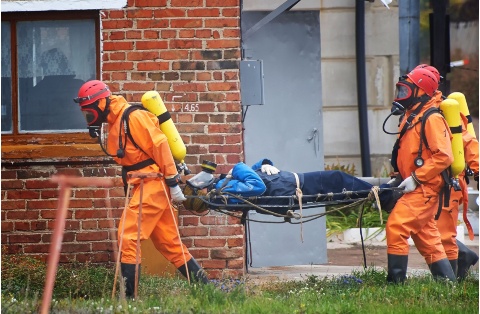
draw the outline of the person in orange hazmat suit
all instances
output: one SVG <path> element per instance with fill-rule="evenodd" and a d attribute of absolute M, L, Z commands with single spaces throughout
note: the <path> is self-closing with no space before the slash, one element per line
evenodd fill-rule
<path fill-rule="evenodd" d="M 204 283 L 208 282 L 206 274 L 182 243 L 180 239 L 173 212 L 171 208 L 170 197 L 176 204 L 186 200 L 178 184 L 180 178 L 165 135 L 160 129 L 157 117 L 146 110 L 135 110 L 130 113 L 127 120 L 124 113 L 130 106 L 123 97 L 113 95 L 106 84 L 97 80 L 87 81 L 79 90 L 78 96 L 74 101 L 78 103 L 86 119 L 92 138 L 100 135 L 99 130 L 103 122 L 108 123 L 108 135 L 106 149 L 102 144 L 102 149 L 118 163 L 126 172 L 131 171 L 138 173 L 160 173 L 164 176 L 144 179 L 142 205 L 142 212 L 140 240 L 151 239 L 157 250 L 168 260 L 186 277 L 191 273 L 196 280 Z M 126 280 L 126 293 L 128 297 L 132 297 L 134 293 L 137 249 L 137 225 L 140 201 L 140 178 L 128 178 L 128 182 L 132 187 L 132 196 L 120 220 L 118 232 L 121 244 L 121 267 L 122 275 Z M 131 137 L 125 133 L 127 129 Z"/>
<path fill-rule="evenodd" d="M 437 226 L 441 235 L 442 243 L 453 270 L 459 280 L 463 280 L 466 276 L 469 268 L 477 263 L 479 258 L 478 255 L 456 239 L 457 235 L 457 230 L 459 210 L 459 205 L 463 203 L 464 211 L 468 206 L 467 179 L 465 170 L 459 174 L 458 179 L 461 188 L 460 192 L 452 188 L 451 191 L 449 205 L 442 208 L 442 211 L 437 221 Z M 479 148 L 478 141 L 473 134 L 470 134 L 467 130 L 468 118 L 460 111 L 462 126 L 462 136 L 465 162 L 473 173 L 475 179 L 478 183 L 479 165 Z M 420 64 L 415 68 L 423 68 L 432 72 L 440 83 L 444 80 L 436 68 L 427 64 Z"/>
<path fill-rule="evenodd" d="M 422 142 L 423 148 L 419 154 L 419 146 L 421 142 L 420 132 L 422 125 L 419 121 L 423 114 L 431 107 L 438 107 L 441 100 L 441 93 L 437 92 L 438 80 L 430 71 L 423 69 L 415 69 L 406 75 L 401 77 L 396 85 L 396 95 L 395 102 L 400 104 L 406 110 L 399 127 L 398 137 L 392 152 L 392 166 L 399 174 L 403 180 L 398 187 L 404 188 L 404 194 L 397 202 L 389 216 L 386 226 L 388 265 L 387 281 L 396 283 L 403 282 L 406 278 L 409 248 L 408 240 L 411 236 L 416 247 L 426 261 L 434 278 L 446 278 L 455 282 L 455 275 L 445 253 L 435 219 L 439 203 L 439 195 L 444 183 L 441 173 L 450 166 L 453 161 L 453 155 L 450 142 L 452 137 L 448 124 L 440 113 L 433 113 L 426 121 L 424 134 L 429 145 L 428 150 Z"/>
<path fill-rule="evenodd" d="M 463 204 L 464 208 L 468 208 L 468 204 L 467 183 L 465 179 L 465 169 L 458 177 L 461 190 L 457 191 L 451 188 L 449 207 L 443 207 L 437 223 L 438 229 L 441 235 L 443 245 L 448 258 L 456 275 L 459 280 L 463 280 L 466 276 L 470 267 L 476 264 L 478 260 L 478 255 L 469 249 L 462 243 L 456 239 L 457 235 L 457 229 L 459 210 L 459 205 Z M 479 164 L 478 166 L 479 154 L 479 148 L 478 141 L 467 131 L 466 126 L 467 119 L 462 115 L 462 136 L 463 140 L 465 161 L 472 171 L 476 174 L 475 177 L 478 182 Z"/>

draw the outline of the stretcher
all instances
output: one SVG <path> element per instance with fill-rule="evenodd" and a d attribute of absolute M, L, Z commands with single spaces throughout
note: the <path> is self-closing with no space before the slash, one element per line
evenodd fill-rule
<path fill-rule="evenodd" d="M 333 193 L 310 195 L 303 195 L 299 194 L 288 196 L 266 196 L 244 197 L 226 192 L 213 190 L 205 195 L 189 195 L 185 197 L 188 199 L 195 199 L 204 203 L 208 209 L 222 213 L 231 215 L 232 212 L 240 212 L 245 213 L 251 210 L 255 210 L 259 213 L 282 217 L 288 220 L 292 218 L 298 219 L 315 217 L 318 218 L 332 212 L 341 210 L 343 207 L 348 208 L 361 205 L 367 202 L 374 202 L 376 207 L 381 211 L 382 207 L 382 202 L 384 206 L 389 198 L 384 198 L 385 200 L 381 201 L 379 195 L 383 193 L 389 193 L 401 191 L 399 188 L 380 188 L 375 185 L 372 189 L 356 191 L 344 191 L 340 193 Z M 328 207 L 333 205 L 333 209 L 329 210 L 317 215 L 307 216 L 297 212 L 305 209 L 323 207 Z M 342 208 L 336 205 L 344 205 Z"/>

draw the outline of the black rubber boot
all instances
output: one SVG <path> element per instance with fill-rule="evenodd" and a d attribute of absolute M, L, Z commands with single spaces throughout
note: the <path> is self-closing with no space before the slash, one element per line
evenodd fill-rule
<path fill-rule="evenodd" d="M 127 298 L 134 298 L 135 280 L 135 272 L 136 264 L 131 264 L 121 263 L 121 269 L 122 277 L 124 278 L 125 282 L 125 293 Z M 139 271 L 138 280 L 140 280 L 140 264 L 139 267 Z"/>
<path fill-rule="evenodd" d="M 429 265 L 428 265 L 432 274 L 434 279 L 436 280 L 441 279 L 447 279 L 453 282 L 457 281 L 456 280 L 456 277 L 453 270 L 449 260 L 446 258 L 440 260 Z"/>
<path fill-rule="evenodd" d="M 205 272 L 193 257 L 187 262 L 187 263 L 177 268 L 184 277 L 188 278 L 187 273 L 187 268 L 190 275 L 190 280 L 193 281 L 199 282 L 205 284 L 209 283 L 209 281 L 207 277 Z"/>
<path fill-rule="evenodd" d="M 456 259 L 454 260 L 449 260 L 450 264 L 455 275 L 456 276 L 457 276 L 458 266 L 458 260 Z"/>
<path fill-rule="evenodd" d="M 403 283 L 406 278 L 407 267 L 408 263 L 408 255 L 400 255 L 388 254 L 388 267 L 387 282 L 398 283 Z"/>
<path fill-rule="evenodd" d="M 457 277 L 459 280 L 463 280 L 467 276 L 469 268 L 477 263 L 479 259 L 479 257 L 475 252 L 471 250 L 467 247 L 461 242 L 457 240 L 457 244 L 459 252 L 458 253 L 458 264 Z"/>

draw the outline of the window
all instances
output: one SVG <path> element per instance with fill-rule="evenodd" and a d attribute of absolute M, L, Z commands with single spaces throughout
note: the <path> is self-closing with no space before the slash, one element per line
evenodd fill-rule
<path fill-rule="evenodd" d="M 4 155 L 4 145 L 15 144 L 55 144 L 92 143 L 86 129 L 86 123 L 78 105 L 73 102 L 81 85 L 85 82 L 99 77 L 99 11 L 57 12 L 22 13 L 2 13 L 1 62 L 1 111 L 2 159 Z"/>

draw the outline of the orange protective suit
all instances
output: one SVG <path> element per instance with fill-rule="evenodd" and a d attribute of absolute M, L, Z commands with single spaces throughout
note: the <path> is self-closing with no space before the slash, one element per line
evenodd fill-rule
<path fill-rule="evenodd" d="M 448 124 L 440 114 L 432 114 L 427 120 L 424 131 L 430 149 L 426 148 L 424 142 L 421 156 L 425 162 L 423 166 L 417 167 L 414 162 L 419 150 L 421 124 L 418 119 L 431 107 L 438 107 L 441 101 L 441 92 L 437 91 L 433 96 L 424 106 L 419 113 L 413 120 L 410 128 L 405 133 L 401 139 L 397 162 L 399 172 L 403 179 L 413 175 L 419 183 L 414 191 L 403 195 L 396 204 L 389 217 L 386 226 L 387 254 L 408 256 L 409 250 L 408 238 L 412 237 L 417 248 L 429 265 L 446 257 L 441 241 L 440 234 L 436 226 L 434 218 L 438 210 L 439 193 L 444 183 L 440 173 L 453 163 L 453 155 L 450 142 L 452 137 Z M 406 118 L 416 109 L 419 103 L 407 110 L 399 128 L 401 130 L 406 122 Z"/>
<path fill-rule="evenodd" d="M 456 260 L 458 257 L 458 247 L 456 241 L 457 232 L 456 228 L 458 223 L 459 205 L 463 203 L 464 209 L 468 207 L 468 202 L 467 185 L 465 179 L 465 170 L 459 176 L 459 182 L 461 187 L 461 191 L 455 191 L 451 188 L 450 202 L 448 207 L 444 207 L 440 216 L 437 222 L 437 226 L 440 233 L 443 245 L 447 256 L 449 260 Z M 462 123 L 462 134 L 464 150 L 464 155 L 466 163 L 474 173 L 479 173 L 479 145 L 477 139 L 467 131 L 468 119 L 461 113 Z"/>
<path fill-rule="evenodd" d="M 165 183 L 165 178 L 177 176 L 177 170 L 166 137 L 159 128 L 159 123 L 156 116 L 146 110 L 136 110 L 130 113 L 128 120 L 130 131 L 135 142 L 141 149 L 137 148 L 125 134 L 123 126 L 121 127 L 122 114 L 129 105 L 123 97 L 111 95 L 110 99 L 109 112 L 107 119 L 109 130 L 107 149 L 109 154 L 116 155 L 119 148 L 119 131 L 122 138 L 125 154 L 123 158 L 114 157 L 115 162 L 123 166 L 130 166 L 151 158 L 156 162 L 135 172 L 140 173 L 161 173 L 165 176 L 161 178 L 150 178 L 144 179 L 143 192 L 141 228 L 140 240 L 151 239 L 157 249 L 177 268 L 189 261 L 192 257 L 180 240 L 172 211 L 169 205 L 169 190 Z M 131 199 L 121 218 L 118 232 L 119 240 L 123 231 L 121 263 L 136 264 L 138 222 L 140 193 L 140 178 L 133 178 L 128 181 L 133 186 Z M 107 101 L 103 98 L 98 106 L 103 110 Z"/>

